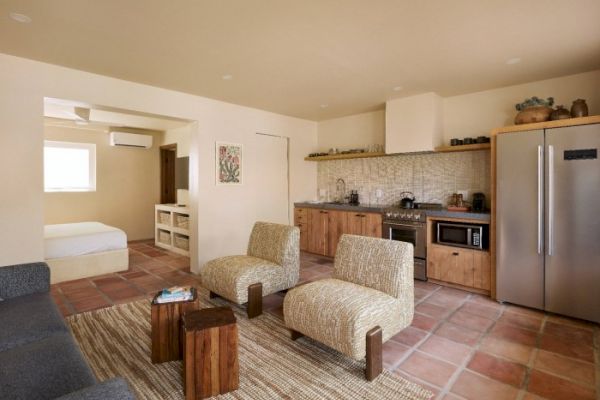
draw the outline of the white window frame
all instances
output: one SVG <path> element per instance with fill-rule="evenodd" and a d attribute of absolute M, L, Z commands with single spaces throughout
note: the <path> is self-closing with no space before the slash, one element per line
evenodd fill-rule
<path fill-rule="evenodd" d="M 68 142 L 44 140 L 44 147 L 82 149 L 88 150 L 89 156 L 89 186 L 85 188 L 62 187 L 54 188 L 47 188 L 44 181 L 44 192 L 96 192 L 96 144 L 90 143 L 84 143 Z M 44 169 L 45 167 L 45 160 L 44 162 Z"/>

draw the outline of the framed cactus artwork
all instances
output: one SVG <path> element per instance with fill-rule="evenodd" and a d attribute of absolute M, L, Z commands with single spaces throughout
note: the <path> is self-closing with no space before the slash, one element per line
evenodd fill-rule
<path fill-rule="evenodd" d="M 242 151 L 243 147 L 242 144 L 238 144 L 221 142 L 216 142 L 216 185 L 242 185 L 242 171 L 243 173 Z"/>

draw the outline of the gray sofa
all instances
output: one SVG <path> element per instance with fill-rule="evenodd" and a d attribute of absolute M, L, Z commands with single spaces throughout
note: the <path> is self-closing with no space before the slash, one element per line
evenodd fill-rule
<path fill-rule="evenodd" d="M 34 263 L 0 267 L 0 398 L 13 400 L 22 399 L 32 400 L 39 399 L 131 400 L 135 398 L 124 379 L 116 378 L 98 384 L 49 293 L 50 272 L 46 263 Z"/>

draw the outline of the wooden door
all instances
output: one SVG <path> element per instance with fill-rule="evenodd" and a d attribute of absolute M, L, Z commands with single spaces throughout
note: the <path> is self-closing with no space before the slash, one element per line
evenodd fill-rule
<path fill-rule="evenodd" d="M 343 211 L 329 211 L 328 218 L 328 227 L 329 231 L 328 236 L 328 251 L 327 255 L 334 257 L 336 252 L 337 248 L 341 235 L 348 232 L 348 213 Z"/>
<path fill-rule="evenodd" d="M 352 212 L 347 212 L 348 224 L 348 229 L 346 233 L 356 235 L 364 235 L 365 230 L 364 226 L 365 222 L 364 214 L 360 213 Z"/>
<path fill-rule="evenodd" d="M 433 279 L 442 280 L 442 272 L 445 268 L 444 266 L 448 261 L 448 253 L 443 247 L 432 245 L 430 245 L 428 249 L 427 256 L 427 277 Z"/>
<path fill-rule="evenodd" d="M 300 251 L 308 251 L 309 226 L 308 221 L 308 209 L 300 208 L 294 208 L 294 225 L 300 228 Z"/>
<path fill-rule="evenodd" d="M 308 251 L 317 254 L 326 255 L 328 250 L 328 211 L 317 209 L 310 209 L 308 212 L 309 219 L 308 228 Z"/>
<path fill-rule="evenodd" d="M 473 287 L 486 290 L 491 290 L 491 264 L 490 253 L 485 251 L 473 251 Z"/>
<path fill-rule="evenodd" d="M 160 147 L 160 183 L 161 191 L 160 200 L 161 204 L 173 204 L 177 202 L 176 196 L 175 181 L 176 145 L 169 145 Z"/>
<path fill-rule="evenodd" d="M 364 218 L 365 222 L 364 227 L 365 230 L 363 235 L 372 237 L 381 238 L 382 236 L 382 215 L 377 213 L 366 213 Z"/>
<path fill-rule="evenodd" d="M 456 257 L 456 263 L 454 272 L 451 276 L 453 280 L 450 281 L 464 286 L 473 287 L 474 282 L 473 279 L 474 276 L 473 271 L 474 251 L 470 250 L 458 249 L 456 251 L 452 251 L 452 257 Z"/>
<path fill-rule="evenodd" d="M 428 249 L 428 277 L 439 280 L 451 283 L 459 284 L 464 286 L 473 287 L 473 251 L 454 247 L 434 245 L 430 245 Z"/>

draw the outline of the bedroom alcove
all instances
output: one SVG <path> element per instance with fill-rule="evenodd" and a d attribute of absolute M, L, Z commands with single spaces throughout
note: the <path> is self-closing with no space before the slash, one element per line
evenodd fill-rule
<path fill-rule="evenodd" d="M 192 238 L 196 237 L 197 228 L 193 203 L 195 195 L 190 196 L 189 187 L 196 187 L 189 179 L 197 179 L 197 174 L 188 175 L 189 159 L 195 160 L 196 155 L 190 153 L 190 143 L 197 131 L 197 125 L 194 121 L 173 117 L 95 105 L 74 101 L 44 98 L 44 241 L 45 259 L 51 269 L 51 282 L 55 283 L 116 273 L 127 273 L 132 255 L 170 258 L 185 265 L 181 257 L 188 257 L 187 266 L 194 261 L 197 247 Z M 161 230 L 156 227 L 156 206 L 162 203 L 172 203 L 181 207 L 181 217 L 177 220 L 185 229 L 176 234 L 178 248 L 169 250 L 157 245 Z M 161 152 L 164 148 L 172 152 L 174 192 L 166 200 L 161 194 Z"/>

